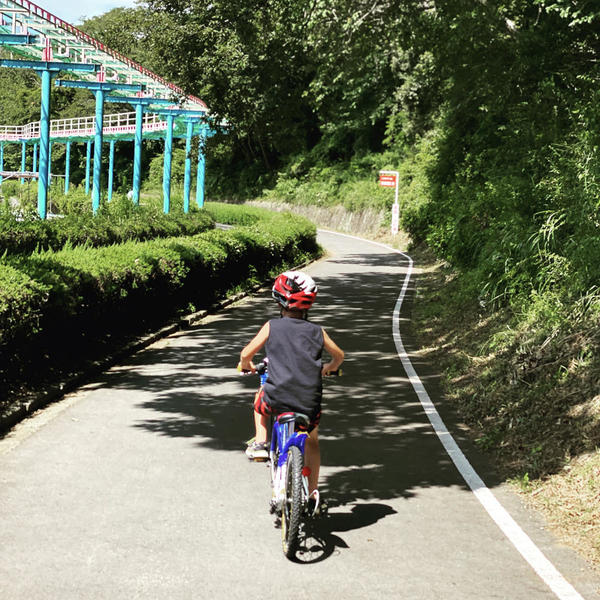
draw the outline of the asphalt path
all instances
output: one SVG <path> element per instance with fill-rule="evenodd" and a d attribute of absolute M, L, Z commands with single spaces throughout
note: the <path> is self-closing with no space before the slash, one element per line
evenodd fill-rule
<path fill-rule="evenodd" d="M 487 598 L 539 600 L 558 597 L 521 555 L 480 504 L 439 441 L 406 374 L 392 334 L 392 315 L 409 266 L 406 257 L 368 242 L 325 233 L 320 236 L 329 256 L 306 269 L 321 286 L 312 316 L 346 352 L 343 378 L 327 379 L 321 433 L 323 463 L 321 488 L 331 502 L 330 516 L 319 524 L 295 563 L 281 553 L 280 533 L 268 511 L 269 468 L 244 458 L 244 441 L 252 435 L 251 403 L 257 379 L 238 376 L 235 370 L 240 349 L 277 310 L 268 293 L 241 302 L 193 329 L 164 339 L 23 423 L 0 442 L 0 599 L 134 599 L 361 598 L 454 599 Z M 435 368 L 416 356 L 410 334 L 410 308 L 415 299 L 411 277 L 400 320 L 400 333 L 415 370 L 454 436 L 491 491 L 556 568 L 584 599 L 597 599 L 600 582 L 572 551 L 555 541 L 538 516 L 526 510 L 515 495 L 499 483 L 484 460 L 474 452 L 439 393 Z"/>

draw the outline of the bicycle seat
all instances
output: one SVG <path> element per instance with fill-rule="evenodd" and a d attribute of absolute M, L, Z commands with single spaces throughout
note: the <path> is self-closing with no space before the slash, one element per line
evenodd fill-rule
<path fill-rule="evenodd" d="M 300 413 L 296 413 L 289 412 L 280 414 L 277 419 L 280 424 L 284 424 L 289 422 L 294 421 L 299 425 L 307 428 L 310 424 L 310 419 L 307 415 Z"/>

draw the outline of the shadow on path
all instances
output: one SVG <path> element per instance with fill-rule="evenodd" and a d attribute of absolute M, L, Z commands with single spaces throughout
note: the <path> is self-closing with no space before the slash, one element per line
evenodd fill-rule
<path fill-rule="evenodd" d="M 310 319 L 324 326 L 346 353 L 343 377 L 325 381 L 323 418 L 320 430 L 324 469 L 321 487 L 331 500 L 350 511 L 331 515 L 315 532 L 325 558 L 344 543 L 336 533 L 367 526 L 395 511 L 380 501 L 412 497 L 425 487 L 436 486 L 466 487 L 429 424 L 398 357 L 392 337 L 392 312 L 404 280 L 406 261 L 399 255 L 379 250 L 372 254 L 351 254 L 319 263 L 312 271 L 321 288 Z M 267 319 L 277 315 L 277 309 L 268 293 L 256 301 L 241 304 L 198 328 L 171 338 L 168 345 L 149 349 L 135 356 L 129 364 L 109 372 L 101 383 L 115 390 L 134 390 L 142 394 L 140 402 L 149 415 L 135 426 L 156 435 L 191 438 L 200 446 L 222 451 L 238 452 L 242 461 L 243 442 L 252 435 L 252 398 L 258 382 L 255 377 L 239 377 L 235 369 L 241 349 Z M 433 398 L 437 385 L 436 376 L 430 374 L 430 367 L 414 356 L 413 365 Z M 412 281 L 403 311 L 404 315 L 400 326 L 406 347 L 410 349 L 409 316 L 414 281 Z M 452 420 L 451 412 L 443 417 Z"/>

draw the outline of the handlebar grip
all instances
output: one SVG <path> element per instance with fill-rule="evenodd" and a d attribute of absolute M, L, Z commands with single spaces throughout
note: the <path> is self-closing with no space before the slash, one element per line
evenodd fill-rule
<path fill-rule="evenodd" d="M 340 368 L 334 371 L 328 371 L 326 374 L 326 376 L 342 376 L 342 369 Z"/>
<path fill-rule="evenodd" d="M 267 364 L 264 360 L 256 365 L 254 371 L 246 369 L 242 369 L 241 364 L 242 363 L 238 363 L 237 367 L 237 371 L 244 375 L 253 374 L 257 374 L 261 375 L 264 374 L 267 368 Z"/>

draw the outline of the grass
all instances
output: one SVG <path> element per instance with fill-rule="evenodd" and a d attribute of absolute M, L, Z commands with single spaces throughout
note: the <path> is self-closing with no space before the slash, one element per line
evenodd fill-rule
<path fill-rule="evenodd" d="M 468 427 L 472 438 L 481 450 L 493 456 L 497 470 L 531 506 L 543 513 L 556 535 L 577 550 L 595 569 L 600 569 L 600 397 L 600 328 L 593 298 L 587 300 L 587 310 L 572 304 L 569 311 L 551 295 L 532 297 L 525 305 L 492 309 L 481 302 L 469 277 L 462 276 L 447 263 L 438 259 L 424 245 L 410 250 L 418 270 L 417 299 L 413 304 L 413 327 L 423 356 L 442 370 L 445 399 L 452 403 Z M 379 218 L 377 225 L 351 232 L 405 250 L 410 240 L 405 234 L 391 237 Z M 346 217 L 340 220 L 330 212 L 310 215 L 333 229 L 345 229 Z M 305 215 L 308 209 L 286 206 Z"/>
<path fill-rule="evenodd" d="M 570 461 L 561 471 L 546 478 L 529 485 L 524 491 L 524 496 L 530 504 L 544 513 L 552 530 L 563 537 L 591 563 L 600 570 L 600 449 L 584 454 Z"/>
<path fill-rule="evenodd" d="M 600 337 L 597 314 L 593 310 L 577 315 L 576 309 L 557 308 L 550 298 L 532 298 L 527 306 L 520 305 L 492 310 L 481 305 L 469 285 L 468 277 L 460 276 L 447 264 L 436 259 L 424 249 L 411 253 L 422 270 L 418 283 L 418 301 L 414 303 L 413 320 L 422 355 L 442 368 L 445 395 L 469 427 L 473 439 L 482 450 L 492 455 L 498 470 L 530 504 L 544 513 L 556 534 L 577 550 L 596 568 L 600 568 L 600 396 L 598 392 L 600 380 Z"/>

